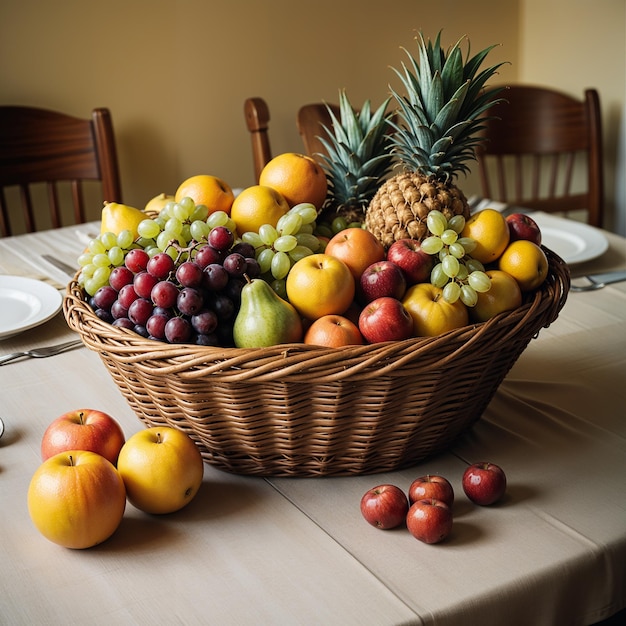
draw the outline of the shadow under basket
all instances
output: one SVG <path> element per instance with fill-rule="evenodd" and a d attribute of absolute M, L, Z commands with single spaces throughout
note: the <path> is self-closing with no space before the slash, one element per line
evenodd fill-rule
<path fill-rule="evenodd" d="M 411 466 L 445 450 L 480 418 L 498 387 L 532 338 L 556 319 L 566 300 L 570 283 L 569 269 L 559 257 L 545 248 L 550 267 L 547 280 L 518 310 L 432 338 L 415 338 L 398 342 L 340 348 L 321 348 L 297 343 L 256 349 L 221 348 L 168 344 L 148 339 L 100 320 L 85 302 L 83 290 L 75 280 L 68 285 L 63 308 L 68 325 L 78 332 L 86 346 L 97 352 L 136 415 L 147 426 L 171 426 L 186 432 L 198 445 L 206 462 L 220 469 L 239 474 L 265 476 L 320 476 L 372 474 Z"/>

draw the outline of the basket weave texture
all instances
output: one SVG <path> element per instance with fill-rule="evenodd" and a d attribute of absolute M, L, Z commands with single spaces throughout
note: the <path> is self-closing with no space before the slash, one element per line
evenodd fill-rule
<path fill-rule="evenodd" d="M 559 257 L 545 248 L 550 268 L 546 282 L 522 307 L 481 324 L 472 325 L 432 338 L 415 338 L 398 342 L 340 348 L 321 348 L 297 343 L 258 349 L 216 348 L 191 345 L 173 345 L 147 339 L 99 320 L 85 301 L 83 291 L 75 280 L 68 285 L 63 307 L 68 326 L 78 332 L 86 346 L 97 352 L 133 411 L 146 426 L 171 426 L 186 432 L 199 446 L 205 461 L 223 470 L 239 474 L 269 476 L 317 476 L 369 474 L 407 468 L 445 450 L 481 416 L 501 382 L 533 337 L 556 319 L 567 298 L 570 282 L 568 267 Z"/>

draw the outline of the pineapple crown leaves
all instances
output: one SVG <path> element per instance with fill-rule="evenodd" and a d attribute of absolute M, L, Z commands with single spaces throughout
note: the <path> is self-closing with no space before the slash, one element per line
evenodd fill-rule
<path fill-rule="evenodd" d="M 463 59 L 459 41 L 446 53 L 441 47 L 440 32 L 434 42 L 426 42 L 421 32 L 418 39 L 419 51 L 419 63 L 405 48 L 410 64 L 402 63 L 402 71 L 392 68 L 401 80 L 407 95 L 402 96 L 392 89 L 392 94 L 399 106 L 399 116 L 404 123 L 404 128 L 392 121 L 392 125 L 396 132 L 393 138 L 393 149 L 406 164 L 423 173 L 447 178 L 469 170 L 465 162 L 475 158 L 475 148 L 483 140 L 476 135 L 483 128 L 486 120 L 484 113 L 490 106 L 498 101 L 495 96 L 501 88 L 486 89 L 484 84 L 495 74 L 501 63 L 479 71 L 484 59 L 495 46 L 490 46 L 470 58 L 468 45 L 467 61 Z"/>
<path fill-rule="evenodd" d="M 320 154 L 329 185 L 329 193 L 328 204 L 335 205 L 338 209 L 352 205 L 365 209 L 392 165 L 391 143 L 389 135 L 391 112 L 386 112 L 391 97 L 372 113 L 371 103 L 368 99 L 358 112 L 352 107 L 344 89 L 339 94 L 339 118 L 327 104 L 327 108 L 332 123 L 330 128 L 323 124 L 326 135 L 318 137 L 325 149 L 327 154 Z"/>

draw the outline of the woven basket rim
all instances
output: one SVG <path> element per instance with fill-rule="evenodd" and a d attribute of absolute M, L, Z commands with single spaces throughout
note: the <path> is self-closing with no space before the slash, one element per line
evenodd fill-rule
<path fill-rule="evenodd" d="M 429 352 L 444 344 L 455 343 L 468 349 L 476 336 L 496 331 L 507 332 L 512 336 L 520 332 L 536 335 L 542 327 L 547 327 L 555 320 L 567 297 L 570 283 L 569 269 L 563 260 L 548 249 L 544 247 L 549 263 L 548 277 L 540 289 L 531 294 L 519 309 L 499 314 L 486 322 L 470 324 L 434 337 L 415 337 L 399 341 L 330 348 L 299 343 L 280 344 L 264 348 L 213 347 L 190 344 L 170 344 L 143 337 L 130 330 L 116 327 L 98 318 L 84 299 L 84 293 L 77 281 L 78 273 L 67 287 L 63 304 L 64 315 L 70 327 L 77 331 L 86 345 L 96 351 L 113 351 L 117 357 L 140 366 L 146 362 L 153 368 L 157 362 L 163 373 L 182 373 L 191 377 L 233 370 L 240 371 L 239 380 L 265 378 L 272 379 L 278 376 L 297 375 L 305 370 L 308 376 L 312 372 L 342 380 L 359 373 L 373 377 L 401 368 L 404 359 L 427 358 Z M 341 370 L 331 375 L 327 368 L 339 360 L 342 364 Z"/>

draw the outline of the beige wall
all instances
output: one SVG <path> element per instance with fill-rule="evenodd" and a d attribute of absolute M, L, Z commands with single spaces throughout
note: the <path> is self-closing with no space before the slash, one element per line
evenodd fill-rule
<path fill-rule="evenodd" d="M 389 83 L 398 84 L 390 68 L 403 62 L 402 45 L 415 52 L 414 33 L 420 29 L 432 37 L 441 27 L 446 46 L 467 33 L 474 52 L 493 43 L 502 44 L 488 57 L 491 62 L 510 61 L 501 71 L 501 80 L 542 80 L 577 93 L 593 79 L 611 107 L 624 102 L 624 60 L 606 59 L 605 50 L 594 35 L 577 42 L 569 39 L 569 23 L 580 24 L 567 7 L 580 4 L 586 9 L 579 22 L 588 27 L 595 20 L 612 29 L 616 48 L 625 44 L 624 0 L 476 0 L 472 2 L 407 0 L 386 3 L 375 0 L 318 0 L 314 7 L 289 0 L 210 2 L 203 0 L 113 0 L 99 4 L 76 0 L 4 0 L 0 5 L 0 103 L 38 105 L 86 116 L 94 106 L 108 106 L 113 112 L 126 203 L 141 206 L 160 191 L 172 192 L 185 177 L 199 173 L 217 174 L 237 188 L 253 183 L 250 143 L 243 116 L 243 102 L 247 96 L 263 96 L 271 106 L 271 143 L 275 153 L 302 148 L 295 126 L 295 110 L 304 102 L 336 99 L 338 88 L 346 88 L 354 105 L 369 97 L 375 106 L 386 97 Z M 573 49 L 591 60 L 583 78 L 566 63 Z M 538 23 L 544 24 L 545 6 L 553 4 L 560 12 L 549 21 L 559 26 L 538 37 Z M 621 94 L 606 65 L 621 71 Z M 468 193 L 477 188 L 474 178 L 459 181 Z M 614 114 L 609 119 L 609 132 L 618 122 Z M 559 56 L 549 64 L 544 55 Z M 551 43 L 560 42 L 558 53 Z M 100 207 L 93 207 L 96 218 Z"/>

